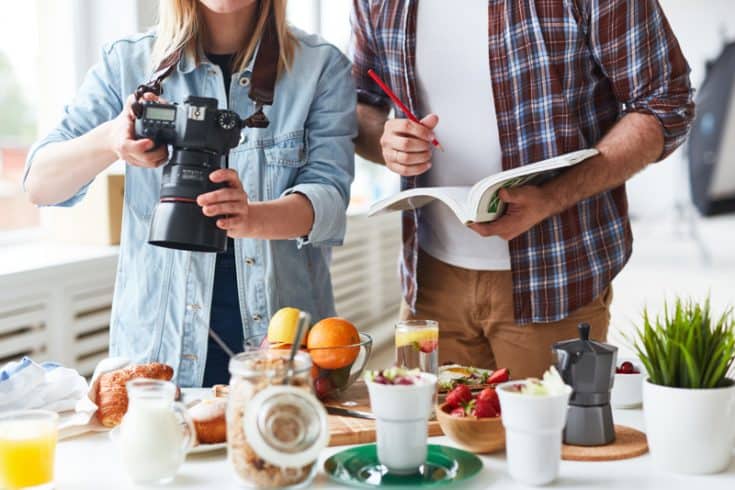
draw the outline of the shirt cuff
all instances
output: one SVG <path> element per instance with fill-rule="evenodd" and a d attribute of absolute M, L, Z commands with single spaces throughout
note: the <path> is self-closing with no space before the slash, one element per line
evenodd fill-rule
<path fill-rule="evenodd" d="M 296 239 L 299 248 L 309 244 L 316 246 L 340 246 L 343 242 L 346 226 L 345 203 L 337 190 L 324 184 L 304 183 L 295 186 L 283 192 L 282 197 L 296 193 L 304 195 L 311 203 L 314 213 L 314 222 L 308 235 Z"/>

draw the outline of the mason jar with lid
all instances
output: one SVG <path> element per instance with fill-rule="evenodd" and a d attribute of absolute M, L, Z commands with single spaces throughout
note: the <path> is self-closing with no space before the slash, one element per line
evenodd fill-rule
<path fill-rule="evenodd" d="M 326 411 L 323 406 L 313 394 L 310 371 L 312 365 L 310 356 L 302 351 L 295 356 L 293 372 L 289 373 L 288 358 L 289 351 L 283 350 L 257 350 L 247 351 L 232 358 L 229 367 L 231 375 L 227 413 L 227 431 L 228 457 L 238 480 L 244 486 L 254 488 L 295 488 L 309 485 L 316 473 L 319 454 L 328 445 L 329 435 Z"/>

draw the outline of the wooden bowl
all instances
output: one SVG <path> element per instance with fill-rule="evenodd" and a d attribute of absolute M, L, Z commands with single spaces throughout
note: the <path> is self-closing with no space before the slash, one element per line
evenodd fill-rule
<path fill-rule="evenodd" d="M 464 449 L 474 453 L 491 453 L 500 451 L 505 448 L 505 431 L 500 417 L 490 418 L 478 418 L 474 416 L 455 417 L 444 411 L 445 404 L 436 406 L 435 412 L 439 423 L 445 435 Z"/>

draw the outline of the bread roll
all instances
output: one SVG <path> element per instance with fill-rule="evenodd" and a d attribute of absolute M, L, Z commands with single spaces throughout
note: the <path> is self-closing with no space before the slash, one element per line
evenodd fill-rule
<path fill-rule="evenodd" d="M 226 399 L 220 398 L 210 399 L 202 400 L 198 403 L 189 409 L 189 413 L 193 420 L 199 443 L 204 444 L 212 444 L 226 442 L 226 423 L 225 419 Z"/>
<path fill-rule="evenodd" d="M 128 402 L 126 383 L 132 379 L 141 378 L 146 378 L 170 381 L 173 376 L 173 368 L 165 364 L 159 363 L 149 363 L 151 364 L 135 365 L 112 371 L 100 375 L 98 384 L 96 397 L 98 408 L 96 415 L 98 419 L 103 426 L 111 428 L 119 425 L 127 410 Z"/>

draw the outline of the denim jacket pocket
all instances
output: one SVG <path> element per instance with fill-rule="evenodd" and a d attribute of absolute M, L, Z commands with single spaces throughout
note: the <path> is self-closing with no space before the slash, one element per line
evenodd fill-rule
<path fill-rule="evenodd" d="M 307 151 L 304 139 L 304 131 L 300 130 L 287 133 L 271 138 L 264 139 L 259 142 L 263 151 L 265 159 L 264 171 L 265 175 L 265 199 L 269 200 L 278 198 L 285 191 L 295 185 L 300 171 L 307 163 Z"/>
<path fill-rule="evenodd" d="M 305 133 L 302 129 L 280 135 L 273 138 L 269 138 L 265 139 L 260 142 L 264 150 L 267 165 L 276 165 L 290 167 L 302 167 L 306 162 L 307 151 L 305 141 Z"/>

